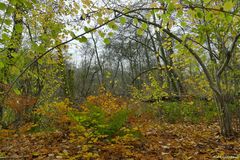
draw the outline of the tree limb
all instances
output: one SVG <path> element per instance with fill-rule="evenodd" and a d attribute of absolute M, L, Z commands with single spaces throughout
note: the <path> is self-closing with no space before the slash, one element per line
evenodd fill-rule
<path fill-rule="evenodd" d="M 139 77 L 142 75 L 154 70 L 160 70 L 164 68 L 154 67 L 143 71 L 136 76 L 132 81 L 132 84 L 134 84 L 134 83 L 138 78 Z"/>
<path fill-rule="evenodd" d="M 148 21 L 144 19 L 142 19 L 138 17 L 129 15 L 129 13 L 124 13 L 120 11 L 113 9 L 114 11 L 122 14 L 127 17 L 132 18 L 136 18 L 138 21 L 146 23 L 150 25 L 152 25 L 160 28 L 164 32 L 181 44 L 194 56 L 198 63 L 201 67 L 203 70 L 211 88 L 217 93 L 219 94 L 219 91 L 216 89 L 211 76 L 207 68 L 202 60 L 198 55 L 187 43 L 177 36 L 171 32 L 167 29 L 164 28 L 160 25 L 156 23 Z"/>
<path fill-rule="evenodd" d="M 228 50 L 226 54 L 226 58 L 223 64 L 218 71 L 217 74 L 218 77 L 221 76 L 221 75 L 223 72 L 225 68 L 226 68 L 230 61 L 232 56 L 232 54 L 236 46 L 237 42 L 240 37 L 240 33 L 238 33 L 235 37 L 230 49 L 231 50 Z"/>
<path fill-rule="evenodd" d="M 87 31 L 70 39 L 55 46 L 49 49 L 43 53 L 41 54 L 33 60 L 33 61 L 26 65 L 26 66 L 23 70 L 16 78 L 11 84 L 9 90 L 6 92 L 4 98 L 3 96 L 3 100 L 4 100 L 11 90 L 14 85 L 25 72 L 36 62 L 42 58 L 50 52 L 57 48 L 70 42 L 78 38 L 83 36 L 96 30 L 100 28 L 117 19 L 121 17 L 122 16 L 124 15 L 122 14 L 120 15 L 119 15 L 98 26 Z M 129 11 L 124 14 L 128 14 L 133 12 L 136 10 L 131 10 L 133 11 Z"/>

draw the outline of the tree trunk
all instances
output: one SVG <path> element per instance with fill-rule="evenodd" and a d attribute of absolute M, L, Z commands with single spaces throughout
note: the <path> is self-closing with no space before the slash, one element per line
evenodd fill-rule
<path fill-rule="evenodd" d="M 220 114 L 219 112 L 220 124 L 221 130 L 221 134 L 226 137 L 230 137 L 234 135 L 233 129 L 232 127 L 232 123 L 231 114 L 229 110 L 228 106 L 223 94 L 216 94 L 215 96 L 216 100 L 219 110 Z"/>
<path fill-rule="evenodd" d="M 3 109 L 2 102 L 0 105 L 0 125 L 2 125 L 2 121 Z"/>

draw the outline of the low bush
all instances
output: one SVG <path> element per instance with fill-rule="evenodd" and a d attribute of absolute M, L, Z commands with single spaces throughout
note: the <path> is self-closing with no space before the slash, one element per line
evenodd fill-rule
<path fill-rule="evenodd" d="M 68 115 L 68 112 L 72 112 L 77 111 L 77 110 L 71 107 L 70 108 L 70 103 L 69 99 L 65 99 L 64 101 L 58 102 L 49 103 L 38 107 L 34 112 L 34 114 L 32 118 L 35 124 L 35 127 L 31 130 L 35 131 L 50 130 L 50 131 L 55 130 L 67 130 L 71 121 Z"/>
<path fill-rule="evenodd" d="M 85 128 L 91 129 L 92 132 L 97 135 L 102 135 L 109 136 L 118 135 L 122 127 L 126 126 L 129 112 L 127 109 L 123 109 L 117 112 L 112 114 L 111 116 L 107 116 L 107 115 L 100 107 L 96 106 L 88 106 L 89 110 L 86 112 L 73 112 L 69 113 L 69 116 L 73 119 L 71 120 L 76 121 L 78 126 L 82 126 Z"/>
<path fill-rule="evenodd" d="M 53 130 L 61 130 L 63 131 L 70 130 L 70 132 L 74 132 L 76 134 L 80 134 L 84 131 L 94 135 L 102 135 L 109 138 L 118 135 L 123 135 L 125 134 L 122 129 L 123 127 L 131 129 L 127 122 L 130 111 L 127 108 L 127 103 L 120 98 L 113 96 L 111 93 L 103 91 L 100 95 L 87 97 L 86 102 L 79 107 L 82 109 L 78 110 L 70 107 L 70 101 L 67 99 L 61 102 L 56 102 L 40 106 L 39 108 L 35 110 L 34 118 L 35 124 L 33 130 L 37 131 L 46 130 L 52 131 Z"/>
<path fill-rule="evenodd" d="M 168 122 L 172 123 L 181 122 L 199 123 L 200 121 L 209 123 L 213 121 L 217 118 L 217 110 L 216 106 L 211 103 L 213 102 L 203 103 L 199 101 L 193 102 L 187 102 L 181 101 L 183 102 L 165 102 L 159 106 L 158 105 L 161 115 L 159 115 L 159 116 Z"/>

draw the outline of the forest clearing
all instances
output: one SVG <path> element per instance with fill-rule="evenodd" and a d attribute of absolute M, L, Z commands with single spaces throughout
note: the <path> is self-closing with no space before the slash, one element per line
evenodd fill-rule
<path fill-rule="evenodd" d="M 0 0 L 0 159 L 40 159 L 105 160 L 149 160 L 197 160 L 220 159 L 240 159 L 240 22 L 240 0 L 103 0 Z"/>
<path fill-rule="evenodd" d="M 86 111 L 88 116 L 86 117 L 82 115 L 82 122 L 76 126 L 76 120 L 70 119 L 66 113 L 67 105 L 67 101 L 49 106 L 60 107 L 52 113 L 44 113 L 51 121 L 51 126 L 56 128 L 48 128 L 50 125 L 44 127 L 44 131 L 36 131 L 40 125 L 47 125 L 45 124 L 34 124 L 30 122 L 23 125 L 17 130 L 1 130 L 0 135 L 0 148 L 1 158 L 10 159 L 102 159 L 147 159 L 151 160 L 160 159 L 228 159 L 238 159 L 240 151 L 240 137 L 227 139 L 221 136 L 220 131 L 219 124 L 215 122 L 208 123 L 199 117 L 197 118 L 199 122 L 193 120 L 197 117 L 186 116 L 186 114 L 191 114 L 191 112 L 185 114 L 177 112 L 174 114 L 180 114 L 185 118 L 189 118 L 189 120 L 186 119 L 181 122 L 174 122 L 172 121 L 182 119 L 178 117 L 172 117 L 172 119 L 168 119 L 169 122 L 160 119 L 156 112 L 144 106 L 134 105 L 134 108 L 129 109 L 129 115 L 120 114 L 123 110 L 111 115 L 111 121 L 103 122 L 101 112 L 95 108 L 97 110 Z M 120 108 L 125 105 L 126 101 L 122 101 L 114 98 L 111 94 L 103 94 L 98 97 L 90 97 L 87 99 L 93 103 L 97 103 L 98 106 L 108 106 L 109 111 L 116 110 L 116 106 Z M 77 122 L 81 121 L 80 116 L 74 118 L 79 118 Z M 104 127 L 106 123 L 111 125 Z M 98 100 L 103 98 L 103 102 Z M 170 115 L 164 118 L 170 118 Z"/>

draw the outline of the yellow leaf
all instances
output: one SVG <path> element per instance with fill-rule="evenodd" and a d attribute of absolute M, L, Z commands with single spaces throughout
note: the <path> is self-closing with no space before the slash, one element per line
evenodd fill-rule
<path fill-rule="evenodd" d="M 97 19 L 97 23 L 100 25 L 101 25 L 105 22 L 104 21 L 101 17 Z"/>
<path fill-rule="evenodd" d="M 151 8 L 157 8 L 158 7 L 158 3 L 156 2 L 155 2 L 151 4 L 150 7 Z"/>
<path fill-rule="evenodd" d="M 223 7 L 225 11 L 230 11 L 233 7 L 234 6 L 233 2 L 229 1 L 226 2 L 226 4 L 225 2 Z"/>

